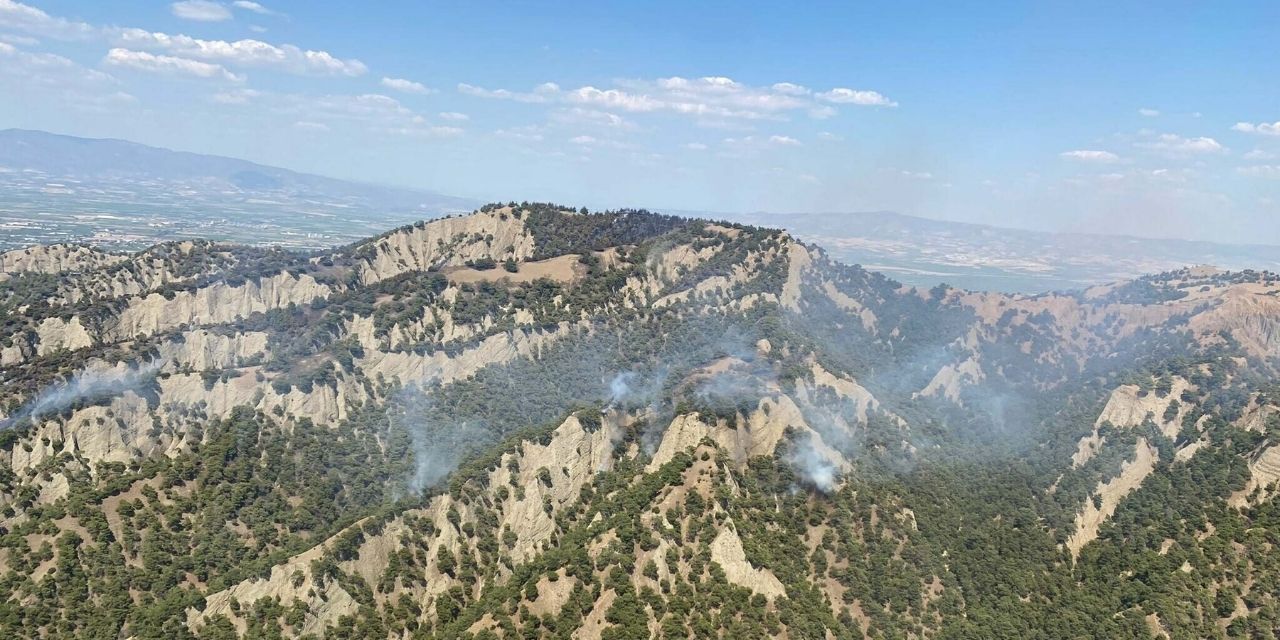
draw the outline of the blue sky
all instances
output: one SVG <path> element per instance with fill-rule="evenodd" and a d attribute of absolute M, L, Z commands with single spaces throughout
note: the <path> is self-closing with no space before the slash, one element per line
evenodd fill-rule
<path fill-rule="evenodd" d="M 1103 231 L 1248 242 L 1280 242 L 1280 37 L 1278 3 L 942 2 L 764 4 L 744 2 L 569 3 L 411 2 L 346 3 L 213 1 L 104 3 L 0 0 L 0 127 L 36 128 L 79 135 L 117 137 L 184 150 L 229 155 L 332 176 L 419 187 L 488 200 L 535 199 L 577 204 L 721 211 L 895 211 L 931 217 L 1042 229 Z"/>

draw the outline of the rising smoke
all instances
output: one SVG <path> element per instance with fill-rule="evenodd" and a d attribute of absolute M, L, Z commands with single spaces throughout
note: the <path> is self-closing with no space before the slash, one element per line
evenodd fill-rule
<path fill-rule="evenodd" d="M 35 421 L 46 415 L 56 413 L 83 401 L 96 401 L 118 396 L 128 391 L 136 391 L 152 381 L 167 362 L 161 359 L 155 359 L 136 366 L 129 366 L 122 363 L 112 368 L 86 368 L 79 371 L 66 381 L 54 383 L 46 387 L 8 419 L 0 421 L 0 430 L 7 429 L 24 420 Z"/>
<path fill-rule="evenodd" d="M 409 435 L 414 467 L 405 482 L 405 487 L 410 494 L 418 494 L 439 484 L 471 453 L 478 443 L 488 443 L 491 439 L 491 430 L 479 420 L 442 420 L 442 412 L 438 411 L 427 389 L 411 386 L 401 390 L 388 402 L 387 415 L 390 428 L 403 430 Z"/>

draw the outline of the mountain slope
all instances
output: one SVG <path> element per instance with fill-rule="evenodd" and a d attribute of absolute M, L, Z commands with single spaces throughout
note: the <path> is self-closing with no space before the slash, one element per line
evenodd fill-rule
<path fill-rule="evenodd" d="M 358 183 L 306 174 L 232 158 L 168 150 L 121 140 L 84 138 L 27 130 L 0 130 L 0 184 L 7 195 L 0 202 L 0 225 L 27 233 L 7 233 L 0 248 L 13 248 L 10 243 L 75 241 L 140 248 L 182 233 L 186 229 L 201 228 L 196 237 L 308 248 L 327 248 L 421 217 L 470 210 L 475 202 L 425 191 Z"/>
<path fill-rule="evenodd" d="M 16 637 L 785 637 L 1266 637 L 1277 621 L 1276 448 L 1280 443 L 1274 369 L 1280 354 L 1280 279 L 1270 273 L 1182 270 L 1068 294 L 1029 296 L 904 287 L 880 274 L 834 262 L 823 251 L 776 230 L 627 211 L 590 214 L 525 202 L 417 224 L 316 256 L 199 242 L 168 243 L 115 259 L 59 248 L 0 256 L 2 426 L 0 629 Z"/>

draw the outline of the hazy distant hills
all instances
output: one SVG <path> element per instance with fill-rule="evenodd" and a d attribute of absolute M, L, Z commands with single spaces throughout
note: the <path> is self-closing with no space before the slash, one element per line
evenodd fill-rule
<path fill-rule="evenodd" d="M 166 240 L 198 238 L 313 250 L 340 245 L 407 223 L 471 210 L 479 203 L 433 192 L 344 181 L 225 157 L 173 151 L 121 140 L 80 138 L 37 131 L 0 130 L 0 250 L 61 242 L 87 242 L 108 248 L 138 250 Z M 928 219 L 886 212 L 765 214 L 729 214 L 698 212 L 668 212 L 693 217 L 728 218 L 741 223 L 785 227 L 799 237 L 822 246 L 840 261 L 867 266 L 910 284 L 929 286 L 941 282 L 968 289 L 1031 292 L 1070 289 L 1198 264 L 1210 264 L 1229 269 L 1280 270 L 1280 247 L 1084 234 L 1047 233 Z"/>
<path fill-rule="evenodd" d="M 385 227 L 472 209 L 476 202 L 431 192 L 344 181 L 225 157 L 173 151 L 116 139 L 90 139 L 13 128 L 0 133 L 0 247 L 22 246 L 40 242 L 83 240 L 126 248 L 141 248 L 157 242 L 187 235 L 223 240 L 278 243 L 302 248 L 316 248 L 345 243 Z"/>
<path fill-rule="evenodd" d="M 1115 235 L 1041 232 L 929 219 L 886 212 L 859 212 L 855 213 L 719 214 L 744 223 L 784 227 L 803 239 L 817 243 L 841 261 L 865 266 L 911 284 L 928 285 L 942 282 L 968 289 L 1032 292 L 1069 289 L 1206 263 L 1230 269 L 1280 270 L 1280 246 L 1219 244 L 1211 242 L 1144 238 Z"/>

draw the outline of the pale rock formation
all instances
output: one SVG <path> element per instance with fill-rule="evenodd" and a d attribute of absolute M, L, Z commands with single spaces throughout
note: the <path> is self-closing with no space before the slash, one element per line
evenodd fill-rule
<path fill-rule="evenodd" d="M 203 611 L 187 610 L 187 626 L 194 630 L 198 629 L 208 620 L 217 615 L 224 615 L 231 619 L 241 634 L 247 629 L 247 623 L 231 610 L 232 599 L 247 605 L 264 598 L 279 598 L 282 603 L 303 602 L 308 611 L 299 635 L 318 634 L 327 626 L 334 624 L 343 615 L 354 615 L 360 605 L 335 582 L 318 580 L 311 572 L 311 563 L 325 554 L 341 533 L 273 568 L 268 577 L 251 579 L 207 596 Z M 295 574 L 301 574 L 302 580 L 295 586 Z"/>
<path fill-rule="evenodd" d="M 1075 530 L 1068 540 L 1066 546 L 1074 558 L 1078 557 L 1081 550 L 1087 543 L 1097 538 L 1100 527 L 1114 512 L 1121 499 L 1138 488 L 1154 469 L 1158 453 L 1155 448 L 1143 438 L 1138 440 L 1135 449 L 1135 459 L 1124 463 L 1119 474 L 1107 481 L 1099 483 L 1091 496 L 1086 499 L 1075 520 Z M 1100 496 L 1101 507 L 1095 505 L 1093 496 Z"/>
<path fill-rule="evenodd" d="M 591 482 L 596 474 L 611 468 L 614 442 L 619 436 L 610 420 L 606 420 L 601 428 L 593 433 L 587 432 L 575 417 L 571 416 L 553 432 L 550 442 L 546 446 L 533 442 L 522 443 L 520 454 L 506 454 L 501 465 L 490 474 L 490 486 L 503 486 L 510 482 L 511 475 L 505 463 L 513 456 L 518 458 L 519 466 L 516 483 L 525 488 L 524 500 L 519 500 L 513 495 L 503 504 L 500 525 L 509 527 L 518 536 L 511 552 L 513 560 L 521 561 L 532 557 L 542 543 L 549 539 L 555 528 L 553 517 L 544 507 L 544 500 L 549 498 L 554 512 L 577 499 L 583 486 Z M 544 468 L 550 472 L 551 485 L 547 486 L 538 479 L 539 470 Z"/>
<path fill-rule="evenodd" d="M 93 345 L 93 339 L 80 321 L 80 317 L 73 317 L 69 320 L 65 320 L 55 317 L 49 317 L 42 320 L 36 329 L 38 337 L 37 350 L 37 355 L 44 355 L 63 350 L 75 350 Z"/>
<path fill-rule="evenodd" d="M 1176 377 L 1172 380 L 1171 391 L 1163 397 L 1153 391 L 1143 391 L 1135 385 L 1123 385 L 1113 390 L 1105 406 L 1095 421 L 1092 433 L 1079 441 L 1076 452 L 1072 457 L 1073 468 L 1078 468 L 1090 460 L 1105 443 L 1105 439 L 1099 431 L 1103 424 L 1108 423 L 1118 428 L 1135 428 L 1150 418 L 1167 438 L 1177 438 L 1184 418 L 1191 407 L 1179 400 L 1183 393 L 1195 387 L 1182 377 Z M 1173 402 L 1178 402 L 1176 414 L 1166 420 L 1165 413 Z"/>
<path fill-rule="evenodd" d="M 837 376 L 826 370 L 815 359 L 810 368 L 814 378 L 813 383 L 815 387 L 826 387 L 834 391 L 839 395 L 852 403 L 859 421 L 865 422 L 868 416 L 868 412 L 879 408 L 879 402 L 870 392 L 855 381 L 843 376 Z M 797 395 L 807 392 L 805 380 L 797 380 Z"/>
<path fill-rule="evenodd" d="M 291 304 L 304 305 L 329 296 L 331 292 L 329 287 L 316 281 L 310 274 L 295 277 L 285 271 L 273 276 L 235 286 L 219 283 L 193 290 L 176 292 L 171 300 L 156 292 L 141 298 L 134 298 L 116 320 L 113 329 L 107 332 L 106 340 L 123 340 L 185 326 L 232 322 L 256 312 L 263 312 L 287 307 Z"/>
<path fill-rule="evenodd" d="M 459 217 L 442 219 L 396 231 L 372 241 L 374 249 L 372 256 L 366 259 L 361 270 L 361 279 L 366 285 L 410 271 L 424 271 L 433 266 L 458 266 L 479 258 L 502 260 L 509 257 L 519 260 L 529 259 L 535 250 L 532 234 L 527 231 L 522 220 L 511 215 L 509 208 Z"/>
<path fill-rule="evenodd" d="M 360 368 L 373 379 L 381 376 L 388 381 L 398 379 L 402 384 L 423 383 L 435 380 L 446 382 L 468 376 L 486 365 L 509 362 L 518 357 L 528 357 L 537 353 L 546 345 L 558 338 L 567 335 L 571 328 L 570 324 L 562 323 L 556 331 L 517 331 L 489 336 L 476 345 L 452 358 L 441 350 L 424 355 L 411 352 L 369 352 L 359 363 Z"/>
<path fill-rule="evenodd" d="M 924 396 L 941 396 L 953 402 L 959 403 L 962 389 L 966 386 L 977 384 L 985 379 L 985 374 L 976 357 L 971 356 L 957 364 L 948 364 L 943 366 L 920 393 Z"/>
<path fill-rule="evenodd" d="M 790 241 L 787 244 L 788 272 L 787 278 L 783 285 L 781 295 L 781 302 L 783 306 L 794 311 L 800 311 L 799 303 L 801 296 L 801 288 L 804 273 L 812 268 L 813 259 L 808 249 L 798 242 Z"/>
<path fill-rule="evenodd" d="M 780 395 L 760 400 L 759 406 L 746 417 L 745 425 L 740 419 L 738 428 L 734 429 L 722 423 L 712 425 L 704 422 L 699 414 L 686 414 L 675 417 L 665 431 L 659 444 L 646 468 L 647 473 L 655 471 L 668 462 L 677 454 L 694 448 L 705 438 L 709 438 L 718 446 L 727 451 L 735 462 L 741 464 L 754 457 L 773 455 L 786 435 L 787 429 L 791 428 L 800 434 L 809 436 L 809 442 L 834 465 L 847 469 L 847 463 L 838 452 L 828 446 L 820 435 L 807 424 L 799 408 L 789 396 Z"/>
<path fill-rule="evenodd" d="M 832 281 L 823 281 L 823 290 L 830 299 L 840 308 L 858 316 L 864 329 L 869 332 L 873 332 L 877 329 L 878 319 L 874 313 L 859 302 L 838 289 Z"/>
<path fill-rule="evenodd" d="M 181 340 L 166 341 L 159 346 L 159 359 L 173 368 L 188 367 L 195 370 L 222 369 L 244 366 L 248 362 L 264 358 L 268 353 L 268 335 L 264 332 L 235 332 L 230 335 L 201 329 L 184 332 Z"/>
<path fill-rule="evenodd" d="M 108 253 L 85 245 L 56 244 L 33 246 L 0 253 L 0 281 L 21 273 L 36 273 L 51 274 L 100 268 L 126 260 L 128 256 Z"/>
<path fill-rule="evenodd" d="M 29 452 L 24 445 L 13 446 L 9 465 L 17 473 L 22 473 L 37 466 L 47 459 L 65 451 L 81 457 L 91 464 L 98 462 L 127 462 L 141 455 L 164 452 L 170 443 L 149 433 L 154 424 L 145 399 L 131 391 L 126 391 L 105 405 L 88 406 L 75 411 L 65 422 L 55 417 L 40 420 L 24 443 L 32 448 Z"/>
<path fill-rule="evenodd" d="M 768 569 L 760 569 L 751 565 L 747 559 L 742 544 L 731 519 L 724 524 L 710 546 L 712 561 L 720 565 L 728 581 L 762 595 L 772 600 L 786 595 L 785 588 L 777 577 Z"/>
<path fill-rule="evenodd" d="M 1228 501 L 1232 506 L 1241 508 L 1253 503 L 1254 492 L 1259 490 L 1259 502 L 1274 494 L 1277 482 L 1280 482 L 1280 446 L 1272 446 L 1257 454 L 1249 463 L 1250 478 L 1244 488 L 1231 496 Z"/>

